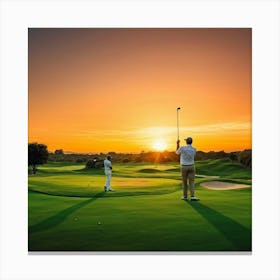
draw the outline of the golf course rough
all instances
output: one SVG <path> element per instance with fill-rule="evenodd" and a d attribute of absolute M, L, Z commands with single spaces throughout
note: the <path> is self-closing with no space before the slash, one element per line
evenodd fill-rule
<path fill-rule="evenodd" d="M 196 178 L 196 196 L 202 200 L 200 202 L 181 201 L 182 191 L 180 169 L 177 163 L 160 164 L 156 165 L 128 163 L 124 164 L 114 164 L 114 170 L 112 180 L 112 186 L 115 192 L 103 192 L 105 176 L 102 169 L 91 170 L 85 169 L 83 165 L 64 163 L 49 163 L 40 167 L 37 176 L 29 176 L 28 215 L 28 245 L 29 251 L 174 251 L 251 251 L 251 170 L 223 159 L 215 161 L 202 161 L 196 163 L 197 173 L 205 176 Z M 219 182 L 233 182 L 237 184 L 245 184 L 250 187 L 217 191 L 206 188 L 200 185 L 208 181 L 217 181 L 216 177 L 210 178 L 206 176 L 219 176 Z"/>

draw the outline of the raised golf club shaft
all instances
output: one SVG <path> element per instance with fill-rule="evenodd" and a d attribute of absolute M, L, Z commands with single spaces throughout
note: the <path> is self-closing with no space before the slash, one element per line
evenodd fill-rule
<path fill-rule="evenodd" d="M 177 107 L 177 140 L 179 140 L 179 110 L 182 108 L 178 107 Z"/>

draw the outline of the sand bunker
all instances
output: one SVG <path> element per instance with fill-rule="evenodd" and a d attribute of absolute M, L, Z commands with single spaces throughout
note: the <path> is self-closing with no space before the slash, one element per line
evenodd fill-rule
<path fill-rule="evenodd" d="M 252 185 L 240 184 L 230 183 L 226 182 L 216 181 L 208 181 L 210 182 L 205 182 L 201 183 L 201 187 L 202 186 L 209 189 L 218 190 L 227 190 L 231 189 L 246 188 L 250 188 L 251 186 Z"/>

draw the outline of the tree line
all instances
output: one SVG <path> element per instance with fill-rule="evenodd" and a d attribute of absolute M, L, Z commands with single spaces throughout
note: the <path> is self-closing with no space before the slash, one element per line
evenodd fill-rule
<path fill-rule="evenodd" d="M 30 143 L 28 145 L 28 165 L 31 169 L 33 174 L 36 174 L 37 166 L 49 162 L 63 162 L 84 163 L 87 168 L 96 168 L 103 167 L 103 161 L 107 154 L 101 153 L 92 154 L 72 153 L 65 153 L 62 149 L 58 149 L 53 152 L 49 152 L 46 144 Z M 108 152 L 112 157 L 113 162 L 120 163 L 127 163 L 131 162 L 138 163 L 159 163 L 178 162 L 180 157 L 173 152 L 168 151 L 160 152 L 149 151 L 147 152 L 143 151 L 137 154 L 133 153 L 124 153 Z M 242 151 L 229 152 L 219 151 L 208 151 L 210 152 L 197 151 L 196 160 L 210 160 L 229 158 L 233 162 L 237 162 L 249 168 L 252 168 L 252 149 L 247 149 Z"/>

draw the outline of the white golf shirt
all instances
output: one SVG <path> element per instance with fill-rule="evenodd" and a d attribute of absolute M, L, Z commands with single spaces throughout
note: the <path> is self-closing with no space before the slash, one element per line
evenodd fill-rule
<path fill-rule="evenodd" d="M 111 174 L 111 168 L 109 167 L 112 167 L 111 162 L 110 160 L 106 159 L 104 161 L 104 165 L 105 173 L 106 173 L 110 172 Z"/>
<path fill-rule="evenodd" d="M 188 146 L 183 146 L 179 148 L 176 152 L 176 154 L 180 155 L 180 164 L 183 165 L 194 165 L 194 158 L 196 153 L 196 149 L 191 146 L 192 145 L 186 145 Z"/>

